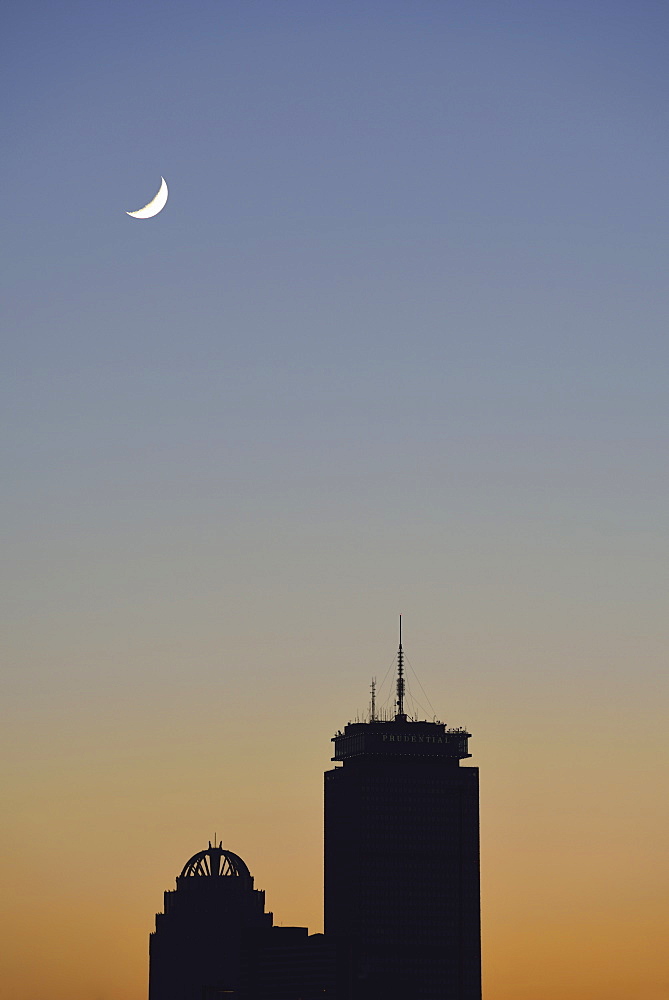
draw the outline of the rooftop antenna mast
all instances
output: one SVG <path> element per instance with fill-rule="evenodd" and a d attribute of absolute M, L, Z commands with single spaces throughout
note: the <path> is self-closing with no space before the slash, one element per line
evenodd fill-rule
<path fill-rule="evenodd" d="M 398 720 L 405 720 L 404 707 L 404 693 L 405 689 L 404 668 L 404 657 L 402 645 L 402 617 L 400 613 L 399 620 L 399 634 L 398 663 L 397 688 L 397 706 L 398 712 L 396 718 Z"/>
<path fill-rule="evenodd" d="M 371 690 L 370 707 L 370 722 L 376 722 L 376 679 L 374 676 L 371 681 L 371 685 L 370 692 Z"/>

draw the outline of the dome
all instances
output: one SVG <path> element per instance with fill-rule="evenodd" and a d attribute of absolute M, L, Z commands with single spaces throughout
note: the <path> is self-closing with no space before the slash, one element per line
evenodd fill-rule
<path fill-rule="evenodd" d="M 185 864 L 180 877 L 199 876 L 219 877 L 224 876 L 244 876 L 250 878 L 250 872 L 244 861 L 237 855 L 230 851 L 223 849 L 221 844 L 217 847 L 209 844 L 208 848 L 196 854 Z"/>

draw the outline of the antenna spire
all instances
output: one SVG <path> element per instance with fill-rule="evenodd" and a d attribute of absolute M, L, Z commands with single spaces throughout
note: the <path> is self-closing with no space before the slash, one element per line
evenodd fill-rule
<path fill-rule="evenodd" d="M 370 722 L 376 722 L 376 679 L 374 676 L 371 681 L 371 685 L 370 692 L 371 690 L 370 707 Z"/>
<path fill-rule="evenodd" d="M 404 712 L 404 693 L 405 689 L 404 668 L 404 657 L 402 645 L 402 617 L 400 613 L 399 620 L 399 633 L 398 662 L 397 689 L 397 713 L 396 720 L 406 719 Z"/>

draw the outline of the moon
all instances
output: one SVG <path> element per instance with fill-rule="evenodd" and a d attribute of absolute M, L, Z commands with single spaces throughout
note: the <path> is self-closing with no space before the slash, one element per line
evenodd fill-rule
<path fill-rule="evenodd" d="M 143 207 L 136 211 L 132 212 L 126 212 L 129 216 L 139 219 L 147 219 L 155 216 L 162 211 L 166 204 L 168 197 L 168 188 L 165 180 L 161 175 L 161 185 L 159 190 L 155 197 Z"/>

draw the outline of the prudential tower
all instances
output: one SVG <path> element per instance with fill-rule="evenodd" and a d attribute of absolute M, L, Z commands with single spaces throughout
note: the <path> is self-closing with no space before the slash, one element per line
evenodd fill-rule
<path fill-rule="evenodd" d="M 368 722 L 350 723 L 334 736 L 334 759 L 344 765 L 325 772 L 325 934 L 348 942 L 355 957 L 352 991 L 357 1000 L 380 997 L 390 1000 L 481 1000 L 478 768 L 459 764 L 468 754 L 469 732 L 409 717 L 405 711 L 405 677 L 400 618 L 395 714 L 385 719 L 377 718 L 373 701 Z"/>

